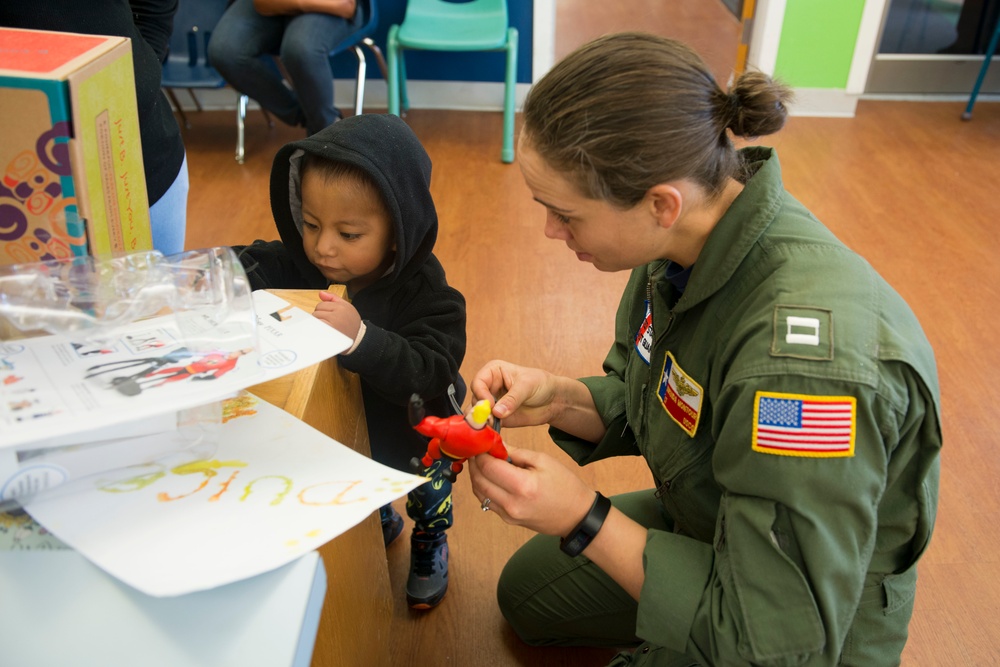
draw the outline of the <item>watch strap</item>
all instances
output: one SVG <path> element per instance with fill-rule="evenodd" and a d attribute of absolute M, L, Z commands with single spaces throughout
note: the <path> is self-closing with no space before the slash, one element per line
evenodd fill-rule
<path fill-rule="evenodd" d="M 578 556 L 590 544 L 601 528 L 611 508 L 611 501 L 597 491 L 594 501 L 590 509 L 578 525 L 566 536 L 560 540 L 560 549 L 569 556 Z"/>

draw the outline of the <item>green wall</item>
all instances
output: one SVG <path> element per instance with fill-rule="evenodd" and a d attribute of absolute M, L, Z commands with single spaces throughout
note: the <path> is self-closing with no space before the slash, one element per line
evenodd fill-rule
<path fill-rule="evenodd" d="M 784 19 L 775 67 L 775 75 L 785 83 L 794 87 L 805 88 L 825 88 L 842 89 L 846 87 L 865 0 L 787 0 Z"/>

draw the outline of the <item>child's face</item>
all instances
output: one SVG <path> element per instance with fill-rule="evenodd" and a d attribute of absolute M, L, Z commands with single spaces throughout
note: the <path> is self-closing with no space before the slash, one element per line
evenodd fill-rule
<path fill-rule="evenodd" d="M 307 170 L 302 179 L 301 189 L 303 225 L 303 247 L 308 259 L 332 283 L 345 284 L 353 293 L 375 282 L 393 262 L 395 247 L 391 222 L 376 195 L 352 180 L 345 178 L 331 178 L 315 170 Z"/>

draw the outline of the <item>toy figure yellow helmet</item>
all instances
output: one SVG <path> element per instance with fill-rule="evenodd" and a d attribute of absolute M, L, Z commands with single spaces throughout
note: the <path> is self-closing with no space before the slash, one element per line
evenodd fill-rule
<path fill-rule="evenodd" d="M 477 428 L 485 426 L 489 418 L 491 412 L 491 408 L 488 400 L 484 399 L 477 402 L 473 407 L 470 413 L 470 424 Z"/>

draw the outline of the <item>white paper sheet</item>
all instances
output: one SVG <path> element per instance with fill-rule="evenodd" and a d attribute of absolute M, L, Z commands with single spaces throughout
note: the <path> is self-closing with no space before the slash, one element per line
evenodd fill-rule
<path fill-rule="evenodd" d="M 66 484 L 56 496 L 28 504 L 26 509 L 36 521 L 111 575 L 150 595 L 172 596 L 219 586 L 274 569 L 321 545 L 362 521 L 379 507 L 398 498 L 427 480 L 380 465 L 335 441 L 262 400 L 245 393 L 231 403 L 226 412 L 235 416 L 224 424 L 215 456 L 199 460 L 177 458 Z"/>
<path fill-rule="evenodd" d="M 99 346 L 84 345 L 61 336 L 47 336 L 0 343 L 0 448 L 16 446 L 20 449 L 51 446 L 53 439 L 145 419 L 207 403 L 235 394 L 238 390 L 294 372 L 342 352 L 353 342 L 323 322 L 266 291 L 253 292 L 258 344 L 256 351 L 240 347 L 247 339 L 243 331 L 228 343 L 220 336 L 220 348 L 212 351 L 189 352 L 182 342 L 171 318 L 146 320 L 127 327 L 117 338 Z"/>

